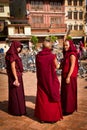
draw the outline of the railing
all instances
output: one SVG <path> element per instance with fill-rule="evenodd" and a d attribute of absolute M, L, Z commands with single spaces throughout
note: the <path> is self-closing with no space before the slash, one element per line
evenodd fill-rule
<path fill-rule="evenodd" d="M 62 28 L 66 28 L 66 24 L 52 24 L 54 23 L 50 24 L 46 24 L 36 23 L 35 24 L 31 24 L 31 28 L 40 28 L 38 29 L 43 28 L 55 28 L 53 27 L 57 28 L 55 27 Z"/>

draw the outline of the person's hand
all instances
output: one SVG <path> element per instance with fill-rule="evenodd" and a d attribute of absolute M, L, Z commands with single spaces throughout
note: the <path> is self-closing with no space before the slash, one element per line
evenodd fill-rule
<path fill-rule="evenodd" d="M 70 77 L 67 77 L 66 79 L 66 83 L 69 84 L 70 82 Z"/>
<path fill-rule="evenodd" d="M 59 70 L 60 66 L 60 62 L 58 62 L 58 67 L 57 67 Z"/>
<path fill-rule="evenodd" d="M 18 88 L 20 84 L 18 80 L 15 80 L 13 83 L 13 85 L 17 86 Z"/>

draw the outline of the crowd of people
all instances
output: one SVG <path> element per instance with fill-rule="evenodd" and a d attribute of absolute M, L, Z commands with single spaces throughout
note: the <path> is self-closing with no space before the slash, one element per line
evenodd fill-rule
<path fill-rule="evenodd" d="M 75 46 L 72 40 L 65 40 L 63 44 L 63 59 L 61 63 L 57 60 L 56 56 L 52 51 L 52 43 L 50 39 L 51 38 L 45 38 L 42 49 L 36 56 L 36 67 L 37 87 L 36 98 L 34 115 L 40 122 L 45 123 L 43 122 L 53 123 L 63 119 L 63 116 L 66 115 L 71 114 L 75 111 L 77 111 L 77 83 L 78 63 L 78 54 Z M 8 104 L 8 112 L 13 115 L 19 116 L 24 115 L 26 115 L 26 111 L 25 98 L 23 81 L 22 77 L 23 69 L 22 61 L 19 55 L 19 54 L 22 50 L 22 44 L 18 41 L 13 41 L 9 49 L 6 54 L 5 58 L 6 64 L 6 68 L 8 76 L 9 95 Z M 59 81 L 57 73 L 56 74 L 56 69 L 60 68 L 60 66 L 62 70 L 61 79 L 61 84 Z"/>
<path fill-rule="evenodd" d="M 76 43 L 76 47 L 79 59 L 82 60 L 83 58 L 83 60 L 87 59 L 87 49 L 82 41 L 80 41 L 77 45 Z M 87 46 L 87 45 L 86 44 L 86 46 Z"/>

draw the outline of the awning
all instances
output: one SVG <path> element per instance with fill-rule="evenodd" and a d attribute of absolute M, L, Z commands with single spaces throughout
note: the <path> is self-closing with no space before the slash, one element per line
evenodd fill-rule
<path fill-rule="evenodd" d="M 33 33 L 32 35 L 39 37 L 52 36 L 65 36 L 65 33 L 57 34 L 59 33 L 53 33 L 55 34 L 51 33 L 53 34 L 49 33 L 50 34 L 46 33 L 48 34 L 35 34 Z"/>
<path fill-rule="evenodd" d="M 72 39 L 82 39 L 82 37 L 72 37 Z"/>
<path fill-rule="evenodd" d="M 84 37 L 85 35 L 84 31 L 83 30 L 79 31 L 81 30 L 71 30 L 70 34 L 69 35 L 74 39 L 80 39 Z"/>

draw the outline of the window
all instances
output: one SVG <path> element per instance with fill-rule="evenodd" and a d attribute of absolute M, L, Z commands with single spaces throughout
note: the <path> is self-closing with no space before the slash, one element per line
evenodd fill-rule
<path fill-rule="evenodd" d="M 68 11 L 68 19 L 72 19 L 72 11 Z"/>
<path fill-rule="evenodd" d="M 4 12 L 4 6 L 2 5 L 0 5 L 0 11 L 1 13 Z"/>
<path fill-rule="evenodd" d="M 72 0 L 68 0 L 68 5 L 72 5 Z"/>
<path fill-rule="evenodd" d="M 77 0 L 74 0 L 73 3 L 74 6 L 77 6 Z"/>
<path fill-rule="evenodd" d="M 15 27 L 15 34 L 18 34 L 19 33 L 18 28 L 19 27 Z"/>
<path fill-rule="evenodd" d="M 77 19 L 77 16 L 78 12 L 76 10 L 74 13 L 74 19 Z"/>
<path fill-rule="evenodd" d="M 79 19 L 82 20 L 83 18 L 83 12 L 81 10 L 79 13 Z"/>
<path fill-rule="evenodd" d="M 18 26 L 20 27 L 15 27 L 15 34 L 24 34 L 24 27 L 22 27 Z"/>
<path fill-rule="evenodd" d="M 74 25 L 74 30 L 78 30 L 78 25 L 76 25 L 78 24 Z"/>
<path fill-rule="evenodd" d="M 71 31 L 72 29 L 72 25 L 70 25 L 72 24 L 68 25 L 68 27 Z"/>
<path fill-rule="evenodd" d="M 50 2 L 50 10 L 54 10 L 54 3 L 52 2 Z"/>
<path fill-rule="evenodd" d="M 32 23 L 43 23 L 43 16 L 32 16 Z"/>
<path fill-rule="evenodd" d="M 19 30 L 19 32 L 23 34 L 24 32 L 24 27 L 19 27 L 20 32 Z"/>
<path fill-rule="evenodd" d="M 55 11 L 61 10 L 61 2 L 57 2 L 55 1 L 53 2 L 54 1 L 50 2 L 50 10 L 57 10 Z"/>
<path fill-rule="evenodd" d="M 32 2 L 31 0 L 31 9 L 34 10 L 43 10 L 43 1 L 37 1 L 33 0 Z"/>
<path fill-rule="evenodd" d="M 79 30 L 83 30 L 83 25 L 79 25 Z"/>
<path fill-rule="evenodd" d="M 62 24 L 62 20 L 61 17 L 51 17 L 50 23 L 53 24 Z"/>
<path fill-rule="evenodd" d="M 83 4 L 83 0 L 79 0 L 79 6 L 82 6 Z"/>

